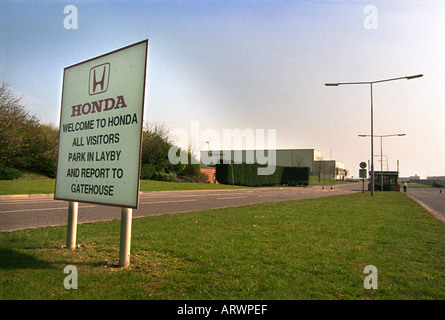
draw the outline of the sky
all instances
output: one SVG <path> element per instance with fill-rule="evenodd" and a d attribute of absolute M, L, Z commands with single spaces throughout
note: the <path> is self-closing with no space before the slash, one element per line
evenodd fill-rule
<path fill-rule="evenodd" d="M 353 177 L 358 177 L 359 163 L 370 159 L 370 138 L 358 134 L 370 134 L 370 85 L 324 86 L 328 82 L 344 82 L 369 81 L 423 74 L 422 78 L 373 84 L 374 135 L 407 134 L 402 137 L 383 138 L 383 169 L 396 170 L 399 162 L 400 176 L 445 176 L 445 76 L 445 0 L 337 0 L 313 0 L 291 1 L 269 0 L 235 0 L 71 1 L 37 1 L 3 0 L 0 4 L 0 83 L 5 82 L 29 112 L 43 123 L 59 124 L 63 68 L 149 38 L 149 51 L 144 119 L 148 123 L 164 124 L 171 132 L 184 132 L 197 150 L 215 149 L 223 144 L 223 131 L 264 132 L 266 147 L 273 144 L 279 149 L 315 149 L 321 151 L 323 159 L 334 159 L 345 164 Z M 380 138 L 374 138 L 374 155 L 380 155 Z M 78 10 L 76 15 L 63 9 L 71 4 Z M 380 157 L 375 157 L 375 168 L 380 171 Z M 221 136 L 206 137 L 207 129 Z M 275 137 L 267 136 L 268 130 L 275 130 Z M 254 148 L 259 146 L 260 136 L 256 136 Z M 76 21 L 77 28 L 65 28 Z"/>

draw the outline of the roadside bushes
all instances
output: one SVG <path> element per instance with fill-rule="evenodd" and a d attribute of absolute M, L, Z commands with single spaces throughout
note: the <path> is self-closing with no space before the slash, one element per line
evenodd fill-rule
<path fill-rule="evenodd" d="M 29 114 L 20 102 L 20 98 L 16 98 L 4 82 L 0 87 L 0 164 L 5 168 L 14 168 L 22 170 L 28 170 L 40 172 L 50 177 L 55 177 L 56 173 L 58 138 L 58 130 L 55 126 L 46 124 L 41 124 L 37 118 Z M 7 172 L 6 176 L 10 176 L 10 169 Z"/>
<path fill-rule="evenodd" d="M 23 175 L 19 170 L 12 168 L 7 167 L 2 165 L 0 165 L 0 180 L 11 180 L 19 178 L 23 176 Z"/>
<path fill-rule="evenodd" d="M 290 167 L 276 166 L 275 172 L 270 175 L 258 175 L 258 168 L 265 167 L 264 165 L 254 164 L 246 164 L 234 164 L 232 168 L 229 164 L 216 164 L 216 178 L 219 183 L 224 184 L 230 184 L 234 183 L 236 185 L 257 187 L 262 186 L 286 185 L 293 186 L 302 185 L 306 186 L 309 184 L 310 172 L 310 167 Z M 234 181 L 232 176 L 233 171 Z"/>
<path fill-rule="evenodd" d="M 287 185 L 293 186 L 300 185 L 306 186 L 309 185 L 310 174 L 310 170 L 311 171 L 309 167 L 281 167 L 283 171 L 282 172 L 281 180 L 282 184 Z"/>
<path fill-rule="evenodd" d="M 145 125 L 143 132 L 140 179 L 147 179 L 172 182 L 201 182 L 200 164 L 193 164 L 199 161 L 192 161 L 192 152 L 190 147 L 187 153 L 187 164 L 181 162 L 174 164 L 169 161 L 169 151 L 174 145 L 172 136 L 168 128 L 163 124 L 149 123 Z M 184 151 L 177 147 L 177 155 Z"/>
<path fill-rule="evenodd" d="M 141 164 L 140 173 L 140 179 L 150 179 L 155 175 L 156 171 L 155 167 L 151 164 L 147 163 L 143 163 Z"/>

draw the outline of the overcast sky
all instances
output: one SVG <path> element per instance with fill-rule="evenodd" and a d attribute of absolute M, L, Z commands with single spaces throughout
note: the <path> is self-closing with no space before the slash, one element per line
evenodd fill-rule
<path fill-rule="evenodd" d="M 393 0 L 389 1 L 331 0 L 284 1 L 276 0 L 221 0 L 193 1 L 189 0 L 127 1 L 33 1 L 1 0 L 0 5 L 0 82 L 6 82 L 30 112 L 43 122 L 58 125 L 59 121 L 63 68 L 145 39 L 149 39 L 148 80 L 146 90 L 145 121 L 165 124 L 170 130 L 181 129 L 190 133 L 192 121 L 198 121 L 200 131 L 210 128 L 222 133 L 224 129 L 257 130 L 276 129 L 276 147 L 284 149 L 310 148 L 320 150 L 324 159 L 332 158 L 344 163 L 354 176 L 358 175 L 359 163 L 370 159 L 370 138 L 359 138 L 358 134 L 370 134 L 370 90 L 368 85 L 325 87 L 326 82 L 370 81 L 424 73 L 423 78 L 374 84 L 374 135 L 405 133 L 406 137 L 392 137 L 383 139 L 384 169 L 396 170 L 399 159 L 401 176 L 418 174 L 422 177 L 445 174 L 445 59 L 445 0 Z M 66 29 L 63 24 L 69 13 L 63 13 L 66 5 L 74 5 L 77 9 L 77 29 Z M 202 150 L 215 148 L 217 141 L 206 142 L 202 139 L 197 143 Z M 375 139 L 375 154 L 380 154 L 380 139 Z M 375 158 L 376 171 L 381 163 Z"/>

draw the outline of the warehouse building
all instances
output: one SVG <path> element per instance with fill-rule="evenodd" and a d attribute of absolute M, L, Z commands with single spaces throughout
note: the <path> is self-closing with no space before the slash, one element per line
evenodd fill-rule
<path fill-rule="evenodd" d="M 270 150 L 217 150 L 201 151 L 201 164 L 202 168 L 211 167 L 218 163 L 250 163 L 269 164 L 274 163 L 278 166 L 295 167 L 307 167 L 311 168 L 311 175 L 342 180 L 346 179 L 347 171 L 345 165 L 335 160 L 323 160 L 320 151 L 313 149 L 279 149 L 274 151 Z"/>

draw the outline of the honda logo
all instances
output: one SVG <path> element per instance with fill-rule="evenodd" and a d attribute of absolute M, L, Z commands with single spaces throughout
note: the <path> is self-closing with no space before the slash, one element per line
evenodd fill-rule
<path fill-rule="evenodd" d="M 110 71 L 110 63 L 105 63 L 94 67 L 90 69 L 89 78 L 89 95 L 93 95 L 105 92 L 108 90 Z"/>

